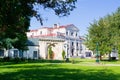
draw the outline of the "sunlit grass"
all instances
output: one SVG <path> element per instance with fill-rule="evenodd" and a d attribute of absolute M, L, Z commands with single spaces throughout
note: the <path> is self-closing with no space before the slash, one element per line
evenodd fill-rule
<path fill-rule="evenodd" d="M 96 63 L 96 58 L 88 58 L 84 59 L 78 58 L 70 58 L 70 61 L 74 61 L 74 62 L 79 64 L 88 63 Z M 103 64 L 101 63 L 106 64 L 120 64 L 120 60 L 108 61 L 110 60 L 103 60 L 101 61 L 99 60 L 100 63 Z"/>
<path fill-rule="evenodd" d="M 0 70 L 0 80 L 120 80 L 120 66 L 106 66 L 101 64 L 97 64 L 95 63 L 95 59 L 76 59 L 74 58 L 69 60 L 71 61 L 67 63 L 63 61 L 58 61 L 44 60 L 42 61 L 38 60 L 26 62 L 22 62 L 18 64 L 9 62 L 10 63 L 2 63 L 1 61 Z M 75 62 L 73 65 L 72 60 L 76 61 Z M 114 61 L 113 63 L 115 63 Z M 107 62 L 106 63 L 107 65 Z"/>

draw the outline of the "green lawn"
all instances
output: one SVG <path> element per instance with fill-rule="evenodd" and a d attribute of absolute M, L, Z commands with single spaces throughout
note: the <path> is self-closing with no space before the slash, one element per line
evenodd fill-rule
<path fill-rule="evenodd" d="M 75 62 L 74 64 L 70 62 L 71 63 L 67 63 L 60 61 L 36 61 L 26 62 L 22 62 L 18 64 L 7 62 L 9 63 L 4 63 L 0 62 L 0 80 L 120 80 L 120 66 L 106 66 L 101 64 L 97 64 L 93 61 L 95 60 L 79 59 L 81 60 L 75 59 L 74 58 Z M 85 62 L 89 62 L 90 60 L 90 63 L 83 63 Z"/>

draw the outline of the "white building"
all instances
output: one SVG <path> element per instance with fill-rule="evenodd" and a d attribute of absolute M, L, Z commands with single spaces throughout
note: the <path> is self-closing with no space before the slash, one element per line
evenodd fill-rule
<path fill-rule="evenodd" d="M 73 24 L 62 26 L 60 26 L 56 24 L 55 23 L 53 27 L 43 27 L 36 30 L 31 30 L 28 32 L 26 32 L 28 39 L 28 43 L 27 41 L 28 46 L 28 50 L 23 53 L 22 56 L 26 58 L 37 59 L 39 58 L 48 59 L 48 46 L 52 45 L 54 45 L 50 47 L 52 47 L 52 51 L 54 55 L 53 59 L 62 59 L 62 51 L 64 50 L 66 54 L 66 57 L 74 57 L 78 56 L 80 57 L 84 55 L 85 58 L 86 56 L 85 52 L 85 47 L 82 43 L 83 40 L 80 38 L 79 33 L 79 29 L 75 26 Z M 22 54 L 20 53 L 16 54 L 17 56 Z M 14 54 L 10 56 L 13 56 L 14 55 L 15 57 L 14 53 L 11 54 Z"/>
<path fill-rule="evenodd" d="M 33 42 L 33 45 L 29 45 L 29 51 L 26 52 L 27 57 L 29 53 L 29 57 L 33 58 L 35 54 L 39 57 L 36 58 L 40 58 L 47 59 L 48 57 L 48 47 L 50 44 L 54 44 L 56 46 L 52 46 L 52 50 L 54 54 L 54 59 L 62 59 L 62 51 L 64 50 L 66 53 L 66 57 L 79 56 L 81 54 L 81 50 L 80 47 L 81 49 L 80 45 L 81 47 L 81 42 L 80 38 L 78 34 L 79 34 L 79 29 L 75 26 L 73 24 L 62 26 L 60 26 L 56 24 L 55 23 L 53 27 L 45 27 L 35 30 L 29 30 L 31 31 L 27 32 L 27 36 L 29 40 L 29 42 Z"/>

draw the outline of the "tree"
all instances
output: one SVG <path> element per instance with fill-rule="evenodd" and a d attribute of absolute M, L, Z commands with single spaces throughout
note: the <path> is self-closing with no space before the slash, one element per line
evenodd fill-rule
<path fill-rule="evenodd" d="M 104 16 L 106 17 L 101 18 L 97 21 L 95 21 L 92 23 L 91 23 L 89 28 L 88 29 L 88 35 L 86 37 L 86 44 L 90 49 L 94 51 L 96 48 L 96 43 L 100 44 L 99 45 L 99 49 L 100 53 L 101 56 L 107 53 L 109 53 L 113 50 L 112 49 L 116 48 L 114 49 L 118 49 L 118 50 L 120 54 L 120 42 L 119 44 L 120 36 L 120 8 L 118 8 L 118 10 L 110 15 Z"/>
<path fill-rule="evenodd" d="M 75 4 L 77 0 L 1 0 L 0 3 L 0 48 L 6 48 L 6 44 L 9 44 L 6 42 L 10 42 L 8 43 L 12 45 L 11 46 L 12 46 L 21 50 L 26 50 L 26 42 L 27 38 L 25 32 L 27 32 L 29 28 L 30 22 L 30 18 L 34 16 L 40 21 L 41 25 L 43 24 L 42 21 L 41 15 L 37 11 L 34 7 L 35 5 L 39 5 L 43 7 L 45 9 L 47 8 L 52 10 L 54 11 L 56 15 L 61 16 L 66 16 L 70 14 L 70 11 L 73 11 L 74 7 L 75 9 Z M 13 41 L 15 42 L 11 41 L 6 41 L 9 39 L 12 40 L 17 39 L 19 40 Z M 10 49 L 11 47 L 9 45 L 9 47 Z"/>

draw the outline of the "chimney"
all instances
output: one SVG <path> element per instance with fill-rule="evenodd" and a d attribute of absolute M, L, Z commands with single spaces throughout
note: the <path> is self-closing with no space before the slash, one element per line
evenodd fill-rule
<path fill-rule="evenodd" d="M 57 28 L 57 24 L 54 24 L 54 28 Z"/>
<path fill-rule="evenodd" d="M 54 24 L 53 28 L 59 28 L 59 24 Z"/>

